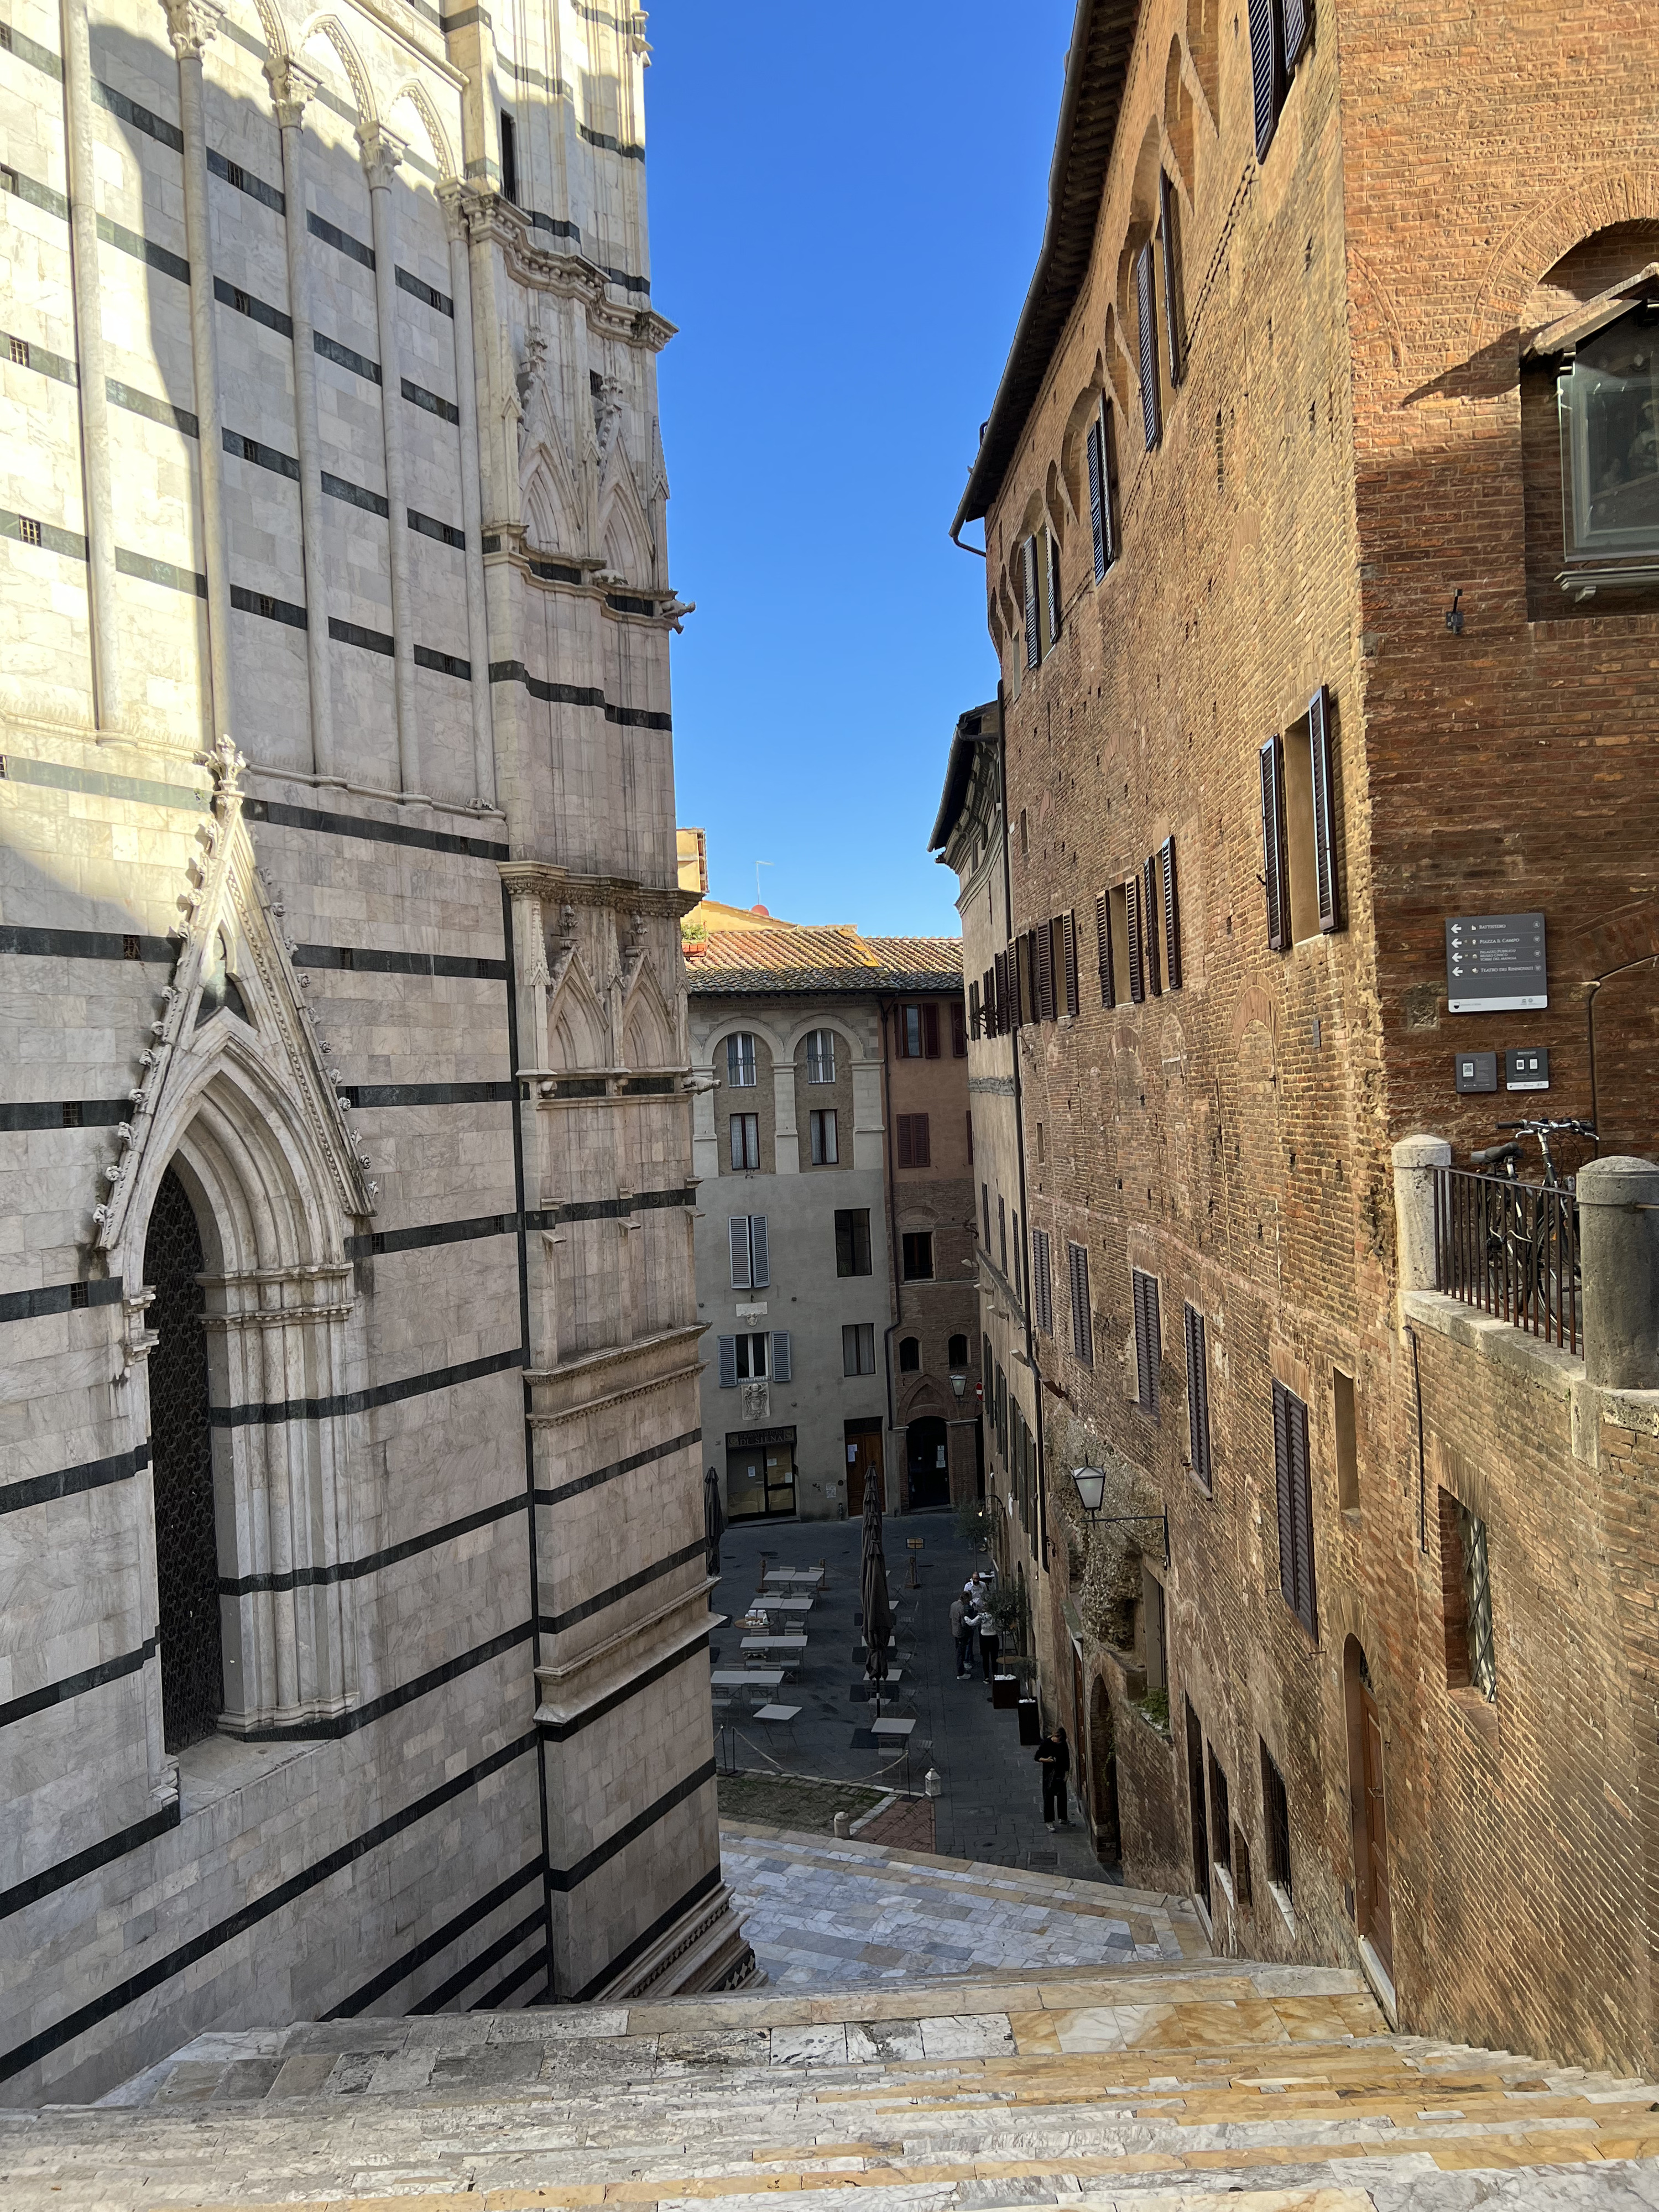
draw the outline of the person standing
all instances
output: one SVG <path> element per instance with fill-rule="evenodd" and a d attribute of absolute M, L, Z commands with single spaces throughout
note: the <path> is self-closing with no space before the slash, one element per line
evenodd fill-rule
<path fill-rule="evenodd" d="M 977 1624 L 977 1613 L 971 1608 L 969 1600 L 964 1595 L 957 1597 L 951 1609 L 950 1620 L 955 1650 L 957 1679 L 963 1679 L 967 1673 L 970 1642 Z"/>
<path fill-rule="evenodd" d="M 998 1624 L 988 1599 L 981 1598 L 976 1623 L 983 1679 L 988 1685 L 992 1684 L 995 1672 L 1000 1644 Z"/>
<path fill-rule="evenodd" d="M 1058 1824 L 1069 1825 L 1066 1791 L 1070 1762 L 1069 1745 L 1063 1724 L 1040 1741 L 1035 1756 L 1042 1777 L 1043 1815 L 1047 1827 L 1053 1832 Z"/>

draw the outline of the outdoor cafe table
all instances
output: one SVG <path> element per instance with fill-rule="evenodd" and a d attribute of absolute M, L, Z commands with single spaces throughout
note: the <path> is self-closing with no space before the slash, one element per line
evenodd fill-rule
<path fill-rule="evenodd" d="M 757 1686 L 774 1690 L 781 1686 L 784 1676 L 782 1668 L 756 1668 L 752 1669 L 711 1669 L 710 1682 L 715 1687 L 730 1688 Z"/>
<path fill-rule="evenodd" d="M 811 1595 L 781 1595 L 767 1594 L 754 1599 L 754 1608 L 771 1613 L 804 1613 L 812 1609 L 815 1601 Z"/>
<path fill-rule="evenodd" d="M 823 1578 L 823 1569 L 797 1570 L 786 1568 L 770 1568 L 766 1571 L 765 1580 L 769 1583 L 809 1584 L 815 1589 L 821 1588 Z"/>
<path fill-rule="evenodd" d="M 742 1640 L 741 1648 L 744 1652 L 775 1650 L 797 1654 L 804 1653 L 809 1638 L 804 1634 L 747 1635 Z"/>

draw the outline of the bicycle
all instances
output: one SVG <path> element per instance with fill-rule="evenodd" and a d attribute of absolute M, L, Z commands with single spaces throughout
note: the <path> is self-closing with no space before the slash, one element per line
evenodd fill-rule
<path fill-rule="evenodd" d="M 1533 1330 L 1561 1345 L 1576 1340 L 1582 1285 L 1574 1178 L 1558 1175 L 1550 1139 L 1567 1134 L 1595 1138 L 1595 1125 L 1577 1118 L 1528 1121 L 1498 1126 L 1512 1134 L 1508 1143 L 1471 1152 L 1472 1164 L 1499 1172 L 1481 1178 L 1485 1199 L 1484 1227 L 1488 1279 L 1496 1308 L 1517 1326 L 1529 1318 Z M 1527 1136 L 1539 1145 L 1543 1172 L 1542 1185 L 1524 1182 L 1518 1173 Z"/>

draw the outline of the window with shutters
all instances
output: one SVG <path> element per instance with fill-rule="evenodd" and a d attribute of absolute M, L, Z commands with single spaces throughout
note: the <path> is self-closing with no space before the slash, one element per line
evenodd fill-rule
<path fill-rule="evenodd" d="M 904 1232 L 902 1238 L 902 1257 L 904 1279 L 908 1280 L 930 1280 L 934 1278 L 933 1239 L 932 1231 Z"/>
<path fill-rule="evenodd" d="M 842 1331 L 843 1372 L 846 1376 L 872 1375 L 875 1371 L 875 1331 L 873 1323 L 843 1325 Z"/>
<path fill-rule="evenodd" d="M 1276 1379 L 1273 1385 L 1273 1441 L 1281 1593 L 1310 1636 L 1317 1636 L 1314 1540 L 1312 1531 L 1308 1407 Z"/>
<path fill-rule="evenodd" d="M 981 1182 L 981 1222 L 983 1235 L 982 1239 L 985 1250 L 988 1255 L 991 1247 L 990 1210 L 990 1198 L 988 1182 Z"/>
<path fill-rule="evenodd" d="M 1156 855 L 1158 896 L 1161 918 L 1165 988 L 1170 991 L 1181 989 L 1182 982 L 1179 900 L 1174 839 L 1166 839 Z"/>
<path fill-rule="evenodd" d="M 757 1040 L 751 1033 L 736 1033 L 726 1039 L 727 1083 L 733 1087 L 755 1087 L 757 1081 Z"/>
<path fill-rule="evenodd" d="M 1000 1193 L 997 1201 L 997 1212 L 999 1249 L 999 1261 L 1001 1271 L 1006 1277 L 1008 1272 L 1008 1244 L 1006 1200 Z"/>
<path fill-rule="evenodd" d="M 921 1364 L 920 1340 L 912 1334 L 899 1340 L 899 1369 L 902 1373 L 920 1371 Z"/>
<path fill-rule="evenodd" d="M 1052 932 L 1046 924 L 1034 934 L 1035 953 L 1035 992 L 1036 1017 L 1039 1021 L 1053 1021 L 1055 1013 Z"/>
<path fill-rule="evenodd" d="M 1143 1004 L 1147 996 L 1141 881 L 1138 876 L 1131 876 L 1122 886 L 1127 997 L 1131 1003 Z"/>
<path fill-rule="evenodd" d="M 1095 580 L 1099 583 L 1117 558 L 1121 549 L 1118 506 L 1114 404 L 1103 397 L 1096 416 L 1087 432 L 1086 450 L 1091 526 Z"/>
<path fill-rule="evenodd" d="M 1110 898 L 1107 892 L 1097 895 L 1096 904 L 1096 928 L 1097 966 L 1101 1002 L 1106 1008 L 1116 1005 L 1116 996 L 1113 963 L 1113 938 Z"/>
<path fill-rule="evenodd" d="M 934 1059 L 940 1057 L 939 1007 L 937 1002 L 904 1005 L 896 1009 L 895 1017 L 900 1054 L 902 1057 Z"/>
<path fill-rule="evenodd" d="M 732 1286 L 738 1289 L 763 1288 L 769 1285 L 769 1251 L 766 1216 L 732 1216 L 728 1223 Z"/>
<path fill-rule="evenodd" d="M 1161 899 L 1157 857 L 1150 854 L 1142 865 L 1139 873 L 1142 951 L 1146 990 L 1152 994 L 1162 994 L 1160 949 L 1161 932 Z"/>
<path fill-rule="evenodd" d="M 809 1115 L 809 1128 L 811 1164 L 816 1167 L 838 1164 L 838 1116 L 836 1109 L 811 1109 Z"/>
<path fill-rule="evenodd" d="M 738 1387 L 742 1382 L 766 1379 L 770 1372 L 769 1356 L 770 1336 L 765 1332 L 741 1334 L 720 1339 L 719 1378 L 720 1389 Z"/>
<path fill-rule="evenodd" d="M 953 1000 L 949 1006 L 951 1056 L 959 1058 L 966 1056 L 968 1031 L 963 1004 L 958 1000 Z"/>
<path fill-rule="evenodd" d="M 1157 321 L 1154 246 L 1150 239 L 1137 253 L 1134 266 L 1137 307 L 1139 358 L 1143 434 L 1146 449 L 1151 451 L 1159 444 L 1162 429 L 1162 404 L 1159 383 L 1159 352 Z"/>
<path fill-rule="evenodd" d="M 829 1030 L 820 1029 L 809 1033 L 806 1041 L 806 1079 L 810 1085 L 833 1085 L 836 1079 L 836 1033 Z"/>
<path fill-rule="evenodd" d="M 1040 664 L 1042 651 L 1040 597 L 1039 549 L 1036 536 L 1026 538 L 1022 546 L 1024 653 L 1026 668 L 1034 669 Z"/>
<path fill-rule="evenodd" d="M 969 984 L 968 1035 L 976 1041 L 992 1033 L 985 1020 L 985 999 L 981 982 L 976 981 Z"/>
<path fill-rule="evenodd" d="M 834 1221 L 838 1277 L 867 1276 L 872 1273 L 869 1209 L 836 1209 Z"/>
<path fill-rule="evenodd" d="M 1079 981 L 1075 913 L 1068 912 L 1060 917 L 1061 957 L 1063 970 L 1066 1013 L 1073 1018 L 1080 1012 Z"/>
<path fill-rule="evenodd" d="M 1128 916 L 1129 886 L 1121 882 L 1104 893 L 1097 910 L 1097 933 L 1103 1004 L 1115 1006 L 1131 1003 Z"/>
<path fill-rule="evenodd" d="M 1207 1333 L 1205 1316 L 1188 1302 L 1184 1308 L 1189 1465 L 1194 1476 L 1207 1494 L 1212 1489 L 1212 1474 L 1207 1370 Z"/>
<path fill-rule="evenodd" d="M 1226 1777 L 1212 1746 L 1207 1750 L 1212 1857 L 1216 1869 L 1226 1878 L 1230 1887 L 1232 1869 L 1230 1795 Z"/>
<path fill-rule="evenodd" d="M 1033 1311 L 1036 1326 L 1046 1334 L 1054 1334 L 1049 1236 L 1046 1231 L 1034 1228 L 1031 1231 L 1031 1276 Z"/>
<path fill-rule="evenodd" d="M 1166 171 L 1159 171 L 1159 241 L 1164 292 L 1164 326 L 1170 386 L 1178 388 L 1185 376 L 1187 345 L 1181 246 L 1179 193 Z"/>
<path fill-rule="evenodd" d="M 927 1115 L 901 1115 L 896 1117 L 897 1133 L 897 1164 L 900 1168 L 924 1168 L 931 1165 L 930 1123 Z"/>
<path fill-rule="evenodd" d="M 1136 1364 L 1137 1404 L 1139 1411 L 1154 1420 L 1159 1419 L 1161 1343 L 1158 1280 L 1154 1275 L 1139 1269 L 1131 1269 L 1131 1279 Z"/>
<path fill-rule="evenodd" d="M 1438 1498 L 1446 1680 L 1449 1689 L 1474 1690 L 1490 1705 L 1496 1702 L 1497 1685 L 1486 1525 L 1451 1493 L 1441 1488 Z"/>
<path fill-rule="evenodd" d="M 1260 1745 L 1263 1808 L 1263 1827 L 1268 1881 L 1281 1895 L 1281 1902 L 1288 1905 L 1293 1892 L 1287 1795 L 1281 1771 L 1263 1741 Z"/>
<path fill-rule="evenodd" d="M 1006 1034 L 1013 1025 L 1008 1002 L 1008 980 L 1009 959 L 1005 951 L 995 954 L 988 992 L 989 1033 L 993 1035 Z"/>
<path fill-rule="evenodd" d="M 729 1119 L 729 1159 L 731 1170 L 734 1172 L 757 1170 L 760 1164 L 759 1118 L 757 1115 L 733 1113 Z"/>
<path fill-rule="evenodd" d="M 1270 945 L 1275 950 L 1335 931 L 1341 926 L 1332 735 L 1332 702 L 1323 684 L 1310 700 L 1307 713 L 1260 750 L 1265 890 Z"/>
<path fill-rule="evenodd" d="M 1092 1327 L 1090 1293 L 1088 1255 L 1085 1247 L 1069 1242 L 1067 1249 L 1073 1355 L 1085 1365 L 1092 1366 Z"/>
<path fill-rule="evenodd" d="M 1050 647 L 1058 641 L 1060 633 L 1063 604 L 1058 540 L 1050 533 L 1046 533 L 1046 605 L 1048 641 Z"/>
<path fill-rule="evenodd" d="M 1312 26 L 1312 0 L 1249 0 L 1255 140 L 1258 162 L 1266 160 L 1294 70 L 1309 46 Z"/>

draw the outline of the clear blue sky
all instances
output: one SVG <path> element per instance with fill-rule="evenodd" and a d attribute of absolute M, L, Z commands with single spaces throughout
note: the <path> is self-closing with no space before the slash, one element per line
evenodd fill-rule
<path fill-rule="evenodd" d="M 872 933 L 956 933 L 955 878 L 925 854 L 957 714 L 994 694 L 997 672 L 984 623 L 983 564 L 950 545 L 948 531 L 1038 251 L 1073 0 L 922 0 L 922 4 L 760 5 L 760 0 L 656 0 L 646 83 L 653 302 L 681 331 L 659 361 L 672 583 L 697 606 L 672 648 L 678 819 L 708 831 L 712 895 L 744 906 L 755 902 L 757 860 L 768 908 L 795 921 L 850 921 Z"/>

